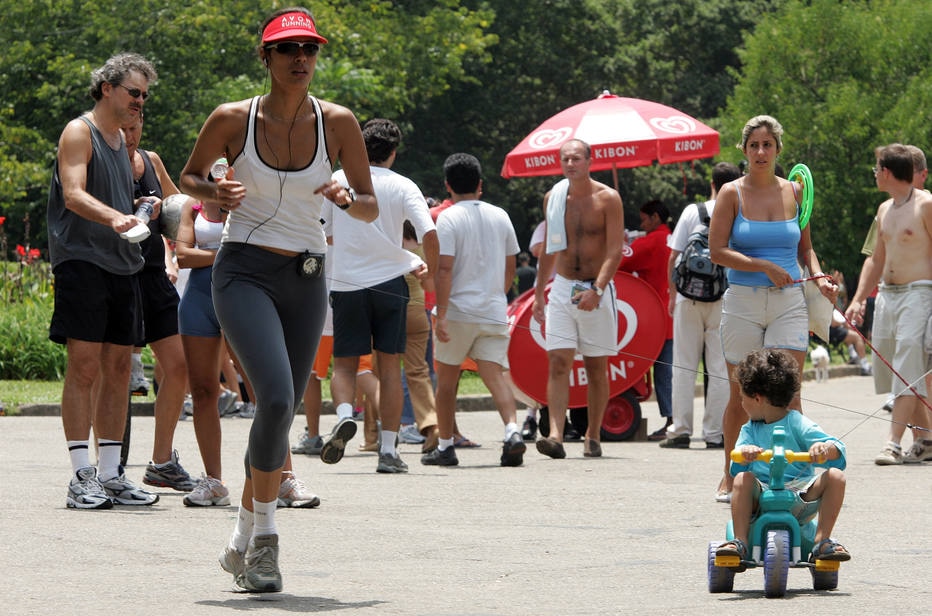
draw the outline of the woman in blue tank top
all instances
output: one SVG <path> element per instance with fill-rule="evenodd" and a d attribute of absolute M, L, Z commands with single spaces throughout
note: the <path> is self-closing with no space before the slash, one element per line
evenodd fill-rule
<path fill-rule="evenodd" d="M 263 23 L 259 55 L 268 73 L 269 92 L 254 98 L 218 106 L 205 121 L 180 180 L 184 191 L 197 199 L 219 203 L 230 212 L 213 269 L 212 294 L 218 320 L 256 393 L 256 408 L 245 461 L 246 479 L 236 527 L 220 558 L 222 568 L 233 575 L 236 586 L 249 592 L 278 592 L 283 588 L 278 562 L 278 534 L 274 521 L 293 416 L 307 384 L 326 313 L 327 291 L 322 271 L 327 242 L 319 219 L 324 197 L 356 218 L 370 223 L 379 213 L 372 186 L 365 144 L 356 116 L 347 108 L 311 97 L 308 91 L 316 67 L 318 50 L 328 41 L 318 33 L 311 13 L 302 7 L 278 10 Z M 229 173 L 214 182 L 208 179 L 208 171 L 219 156 L 230 161 Z M 333 165 L 339 159 L 350 187 L 346 189 L 331 179 Z"/>
<path fill-rule="evenodd" d="M 741 406 L 740 389 L 734 375 L 738 363 L 750 352 L 764 348 L 777 348 L 787 350 L 798 363 L 801 375 L 808 343 L 808 314 L 800 280 L 800 264 L 806 265 L 813 274 L 822 270 L 812 246 L 809 226 L 799 229 L 799 193 L 797 184 L 778 177 L 775 172 L 776 160 L 782 148 L 783 128 L 777 120 L 763 114 L 749 120 L 743 129 L 740 147 L 747 160 L 748 170 L 746 175 L 724 186 L 718 195 L 711 220 L 709 242 L 713 261 L 728 268 L 729 287 L 724 296 L 720 330 L 730 383 L 730 398 L 724 413 L 725 477 L 719 487 L 718 500 L 729 500 L 732 480 L 728 473 L 728 456 L 747 417 Z M 838 288 L 829 278 L 820 278 L 817 282 L 822 293 L 834 303 Z M 789 408 L 802 410 L 798 393 Z"/>

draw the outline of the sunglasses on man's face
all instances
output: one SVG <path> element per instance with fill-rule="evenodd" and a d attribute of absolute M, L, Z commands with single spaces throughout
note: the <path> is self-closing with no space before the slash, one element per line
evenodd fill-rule
<path fill-rule="evenodd" d="M 273 49 L 285 56 L 296 57 L 302 49 L 306 56 L 311 57 L 317 55 L 319 48 L 319 44 L 312 42 L 282 42 L 264 46 L 267 49 Z"/>
<path fill-rule="evenodd" d="M 137 88 L 130 88 L 120 83 L 114 85 L 121 87 L 127 91 L 129 95 L 133 98 L 137 98 L 141 97 L 145 101 L 149 96 L 149 91 L 143 91 Z"/>

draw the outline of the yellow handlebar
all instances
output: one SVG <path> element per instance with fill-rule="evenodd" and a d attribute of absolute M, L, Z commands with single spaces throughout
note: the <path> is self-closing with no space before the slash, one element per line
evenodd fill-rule
<path fill-rule="evenodd" d="M 784 454 L 787 462 L 812 462 L 811 455 L 807 452 L 796 452 L 789 450 L 785 450 Z M 730 458 L 733 462 L 742 463 L 746 462 L 740 449 L 731 450 Z M 760 453 L 755 460 L 769 463 L 773 455 L 773 451 L 768 449 Z"/>

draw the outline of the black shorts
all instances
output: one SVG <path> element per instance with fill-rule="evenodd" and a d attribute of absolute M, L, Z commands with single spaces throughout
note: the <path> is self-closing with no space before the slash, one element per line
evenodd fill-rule
<path fill-rule="evenodd" d="M 164 269 L 158 268 L 145 268 L 138 275 L 142 304 L 144 339 L 137 341 L 137 346 L 143 346 L 179 333 L 178 306 L 180 299 L 176 289 L 167 276 Z"/>
<path fill-rule="evenodd" d="M 369 354 L 374 350 L 388 354 L 404 354 L 405 346 L 408 295 L 408 287 L 403 275 L 378 285 L 355 291 L 331 291 L 330 300 L 333 311 L 334 357 L 356 357 Z"/>
<path fill-rule="evenodd" d="M 64 345 L 69 339 L 131 346 L 143 338 L 140 292 L 137 275 L 118 275 L 110 273 L 89 262 L 72 260 L 64 262 L 53 268 L 55 304 L 50 326 L 49 340 Z"/>

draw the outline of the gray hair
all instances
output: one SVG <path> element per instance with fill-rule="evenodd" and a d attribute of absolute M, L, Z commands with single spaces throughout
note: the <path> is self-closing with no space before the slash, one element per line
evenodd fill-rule
<path fill-rule="evenodd" d="M 767 129 L 775 139 L 778 150 L 782 150 L 782 145 L 783 127 L 776 119 L 768 115 L 759 115 L 750 119 L 743 128 L 741 142 L 735 146 L 744 151 L 751 132 L 762 127 Z"/>
<path fill-rule="evenodd" d="M 114 85 L 120 85 L 131 72 L 139 72 L 150 82 L 157 80 L 157 73 L 153 65 L 141 55 L 134 53 L 121 53 L 108 59 L 104 65 L 94 70 L 91 75 L 90 95 L 96 101 L 102 100 L 102 86 L 105 82 Z"/>

